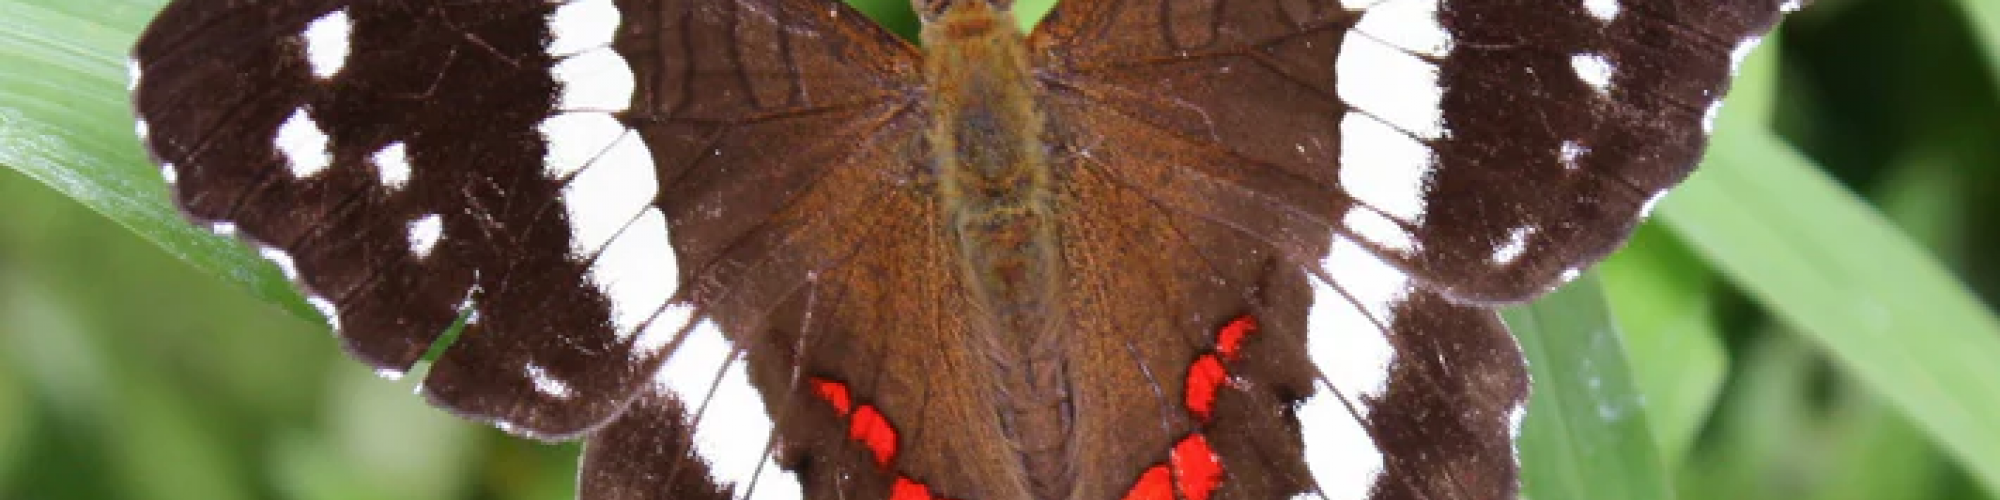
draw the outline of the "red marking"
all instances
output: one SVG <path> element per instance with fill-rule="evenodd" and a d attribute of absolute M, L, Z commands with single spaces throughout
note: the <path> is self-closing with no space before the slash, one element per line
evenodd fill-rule
<path fill-rule="evenodd" d="M 1122 500 L 1175 500 L 1168 469 L 1161 465 L 1156 465 L 1143 472 L 1137 481 Z"/>
<path fill-rule="evenodd" d="M 896 431 L 872 405 L 863 405 L 853 412 L 850 429 L 850 438 L 860 442 L 874 453 L 878 466 L 887 467 L 897 452 L 897 438 Z"/>
<path fill-rule="evenodd" d="M 1123 500 L 1209 500 L 1223 481 L 1223 468 L 1219 458 L 1200 433 L 1193 433 L 1184 438 L 1173 447 L 1168 460 L 1171 470 L 1165 465 L 1156 465 L 1143 472 Z M 1215 352 L 1197 357 L 1187 369 L 1184 404 L 1203 427 L 1209 425 L 1214 417 L 1216 398 L 1229 376 L 1224 361 L 1234 361 L 1241 356 L 1243 345 L 1259 328 L 1254 316 L 1244 315 L 1231 320 L 1217 332 Z"/>
<path fill-rule="evenodd" d="M 1216 350 L 1229 360 L 1234 360 L 1240 353 L 1241 345 L 1250 334 L 1255 333 L 1258 327 L 1255 317 L 1244 315 L 1233 320 L 1222 328 L 1218 335 Z"/>
<path fill-rule="evenodd" d="M 1202 422 L 1207 424 L 1211 419 L 1217 392 L 1227 376 L 1225 369 L 1219 360 L 1212 354 L 1205 354 L 1196 359 L 1189 369 L 1186 380 L 1185 406 Z"/>
<path fill-rule="evenodd" d="M 844 417 L 850 414 L 852 404 L 848 389 L 845 384 L 838 382 L 822 379 L 813 379 L 811 383 L 816 393 L 834 407 L 839 414 Z"/>
<path fill-rule="evenodd" d="M 873 405 L 862 405 L 855 409 L 848 387 L 844 383 L 816 378 L 810 382 L 815 393 L 834 407 L 842 417 L 849 418 L 849 436 L 872 452 L 879 467 L 887 468 L 897 454 L 897 435 L 895 429 Z M 933 495 L 927 485 L 899 475 L 893 484 L 889 500 L 949 500 Z"/>
<path fill-rule="evenodd" d="M 899 476 L 892 486 L 890 500 L 938 500 L 931 493 L 927 485 Z"/>
<path fill-rule="evenodd" d="M 1222 481 L 1222 468 L 1219 459 L 1200 434 L 1191 434 L 1175 446 L 1170 458 L 1174 471 L 1178 477 L 1178 486 L 1183 497 L 1188 500 L 1208 500 Z"/>

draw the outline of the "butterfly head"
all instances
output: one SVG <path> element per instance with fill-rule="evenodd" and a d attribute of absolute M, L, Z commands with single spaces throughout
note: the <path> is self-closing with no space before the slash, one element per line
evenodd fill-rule
<path fill-rule="evenodd" d="M 1007 12 L 1011 7 L 1013 0 L 911 0 L 914 8 L 923 23 L 928 24 L 952 17 L 947 15 L 956 12 L 962 12 L 970 14 L 983 14 L 990 15 Z"/>

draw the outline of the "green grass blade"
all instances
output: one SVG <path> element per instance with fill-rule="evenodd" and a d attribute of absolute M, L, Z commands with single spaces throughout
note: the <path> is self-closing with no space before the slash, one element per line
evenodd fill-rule
<path fill-rule="evenodd" d="M 1538 499 L 1590 499 L 1663 500 L 1673 498 L 1643 410 L 1642 399 L 1627 368 L 1620 336 L 1616 332 L 1596 277 L 1591 274 L 1530 305 L 1507 309 L 1505 316 L 1527 356 L 1534 382 L 1529 411 L 1518 445 L 1523 465 L 1524 497 Z"/>
<path fill-rule="evenodd" d="M 287 306 L 297 316 L 320 322 L 273 266 L 254 257 L 245 246 L 188 225 L 170 204 L 163 180 L 139 148 L 134 134 L 125 75 L 125 53 L 145 22 L 162 2 L 155 0 L 109 0 L 97 2 L 72 2 L 57 0 L 0 0 L 0 68 L 9 68 L 0 74 L 0 164 L 45 184 L 135 232 L 196 267 L 237 284 L 262 299 Z"/>
<path fill-rule="evenodd" d="M 2000 3 L 1992 0 L 1960 0 L 1956 2 L 1965 14 L 1964 18 L 1970 25 L 1979 42 L 1979 48 L 1986 59 L 1986 69 L 1994 81 L 2000 81 Z"/>
<path fill-rule="evenodd" d="M 1850 375 L 1892 403 L 1964 465 L 1992 493 L 2000 490 L 2000 403 L 2000 321 L 1934 259 L 1855 196 L 1769 133 L 1746 126 L 1717 133 L 1707 164 L 1661 207 L 1662 218 L 1721 272 L 1777 316 L 1814 340 Z"/>
<path fill-rule="evenodd" d="M 1655 224 L 1647 224 L 1637 232 L 1629 246 L 1598 266 L 1608 303 L 1615 314 L 1627 361 L 1639 390 L 1645 397 L 1647 415 L 1665 464 L 1679 464 L 1692 448 L 1708 417 L 1728 375 L 1728 357 L 1710 299 L 1715 291 L 1714 278 L 1699 258 Z"/>

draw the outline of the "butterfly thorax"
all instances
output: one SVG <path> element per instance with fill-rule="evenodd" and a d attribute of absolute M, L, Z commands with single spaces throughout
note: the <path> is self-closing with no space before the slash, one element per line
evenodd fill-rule
<path fill-rule="evenodd" d="M 957 1 L 945 6 L 923 28 L 931 119 L 927 135 L 950 242 L 957 246 L 962 276 L 979 308 L 970 319 L 983 334 L 996 373 L 994 390 L 1005 395 L 998 408 L 1032 478 L 1049 478 L 1046 483 L 1030 485 L 1042 499 L 1066 497 L 1067 445 L 1071 421 L 1063 387 L 1060 296 L 1061 266 L 1051 172 L 1046 152 L 1043 117 L 1038 108 L 1024 37 L 1009 12 L 986 1 Z"/>

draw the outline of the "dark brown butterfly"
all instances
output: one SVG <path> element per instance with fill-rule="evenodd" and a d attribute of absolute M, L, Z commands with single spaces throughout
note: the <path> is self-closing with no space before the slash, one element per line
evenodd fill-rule
<path fill-rule="evenodd" d="M 1736 59 L 1792 5 L 1773 0 L 1066 0 L 1029 36 L 1018 31 L 1008 0 L 919 0 L 921 50 L 833 0 L 176 0 L 138 43 L 134 65 L 141 130 L 190 218 L 252 241 L 302 287 L 356 357 L 390 374 L 404 373 L 463 314 L 466 331 L 430 368 L 424 394 L 439 406 L 531 437 L 590 439 L 581 483 L 584 498 L 1119 499 L 1499 499 L 1517 494 L 1512 438 L 1528 388 L 1520 354 L 1489 305 L 1534 298 L 1614 249 L 1658 196 L 1692 169 Z"/>

